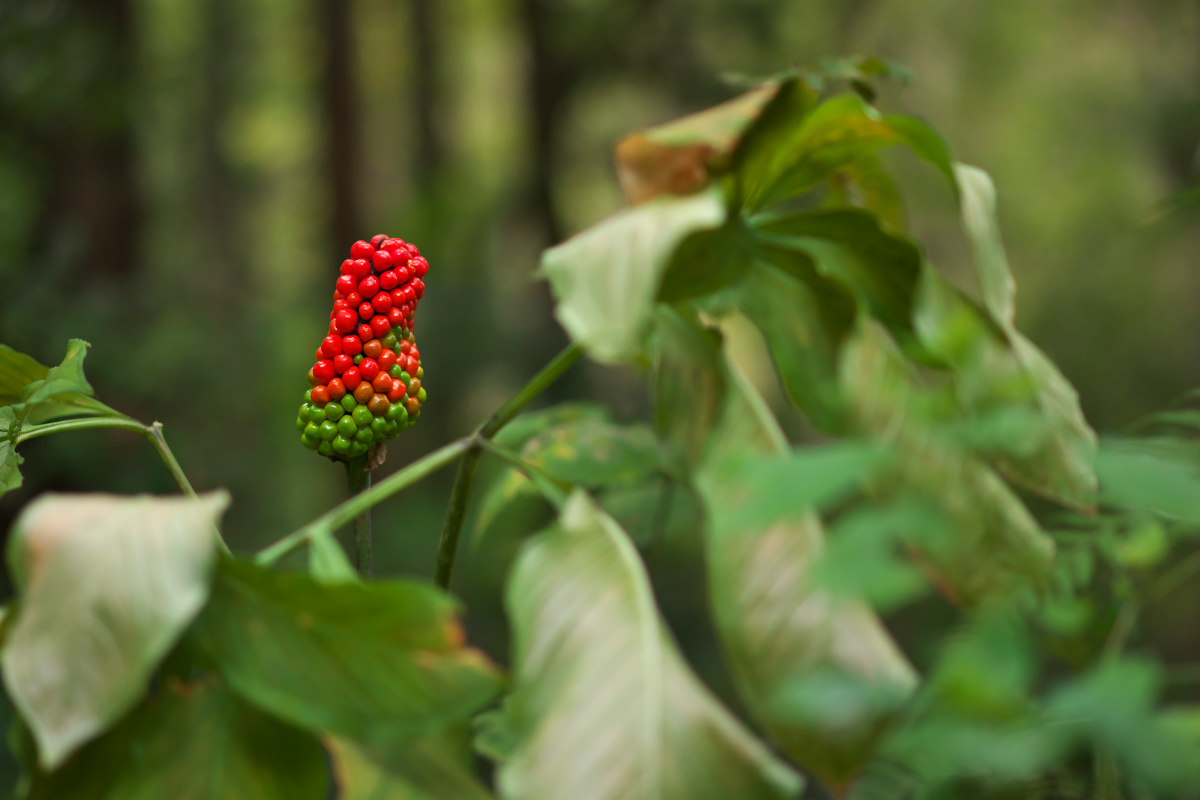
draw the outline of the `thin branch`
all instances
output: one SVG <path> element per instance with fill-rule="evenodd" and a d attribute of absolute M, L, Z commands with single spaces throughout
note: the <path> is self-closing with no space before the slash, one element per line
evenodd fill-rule
<path fill-rule="evenodd" d="M 309 537 L 321 530 L 332 531 L 348 523 L 360 514 L 390 496 L 421 480 L 451 463 L 469 451 L 473 445 L 473 437 L 466 437 L 452 442 L 430 453 L 365 490 L 353 496 L 306 525 L 289 534 L 258 553 L 254 561 L 261 565 L 271 565 L 291 550 L 308 541 Z"/>

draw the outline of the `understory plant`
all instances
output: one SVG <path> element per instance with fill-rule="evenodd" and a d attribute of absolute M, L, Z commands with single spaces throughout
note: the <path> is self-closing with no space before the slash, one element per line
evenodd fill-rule
<path fill-rule="evenodd" d="M 544 253 L 541 266 L 571 344 L 470 435 L 450 442 L 370 485 L 381 443 L 415 420 L 426 393 L 411 320 L 428 265 L 412 245 L 382 236 L 355 244 L 339 272 L 328 332 L 315 320 L 316 361 L 297 421 L 296 457 L 346 460 L 354 494 L 258 553 L 229 553 L 219 532 L 226 492 L 195 493 L 157 424 L 144 425 L 97 401 L 82 369 L 87 344 L 74 340 L 52 369 L 6 347 L 0 351 L 0 489 L 20 485 L 20 444 L 38 436 L 114 427 L 147 436 L 180 486 L 178 497 L 44 494 L 26 506 L 10 533 L 8 559 L 18 593 L 3 618 L 0 670 L 15 720 L 9 741 L 23 770 L 20 798 L 420 798 L 424 800 L 750 800 L 784 798 L 1200 798 L 1200 711 L 1184 688 L 1197 667 L 1165 662 L 1138 624 L 1200 573 L 1194 535 L 1200 527 L 1200 413 L 1183 406 L 1149 419 L 1134 435 L 1097 439 L 1070 383 L 1014 323 L 1015 288 L 998 232 L 994 186 L 984 171 L 961 163 L 925 121 L 876 109 L 871 85 L 888 67 L 870 59 L 778 76 L 721 105 L 621 140 L 616 163 L 628 207 Z M 368 511 L 448 465 L 458 464 L 432 581 L 370 579 Z M 506 577 L 510 664 L 500 666 L 466 642 L 449 585 L 465 520 L 473 506 L 481 537 L 501 526 L 524 541 Z M 711 621 L 734 695 L 722 698 L 699 677 L 662 618 L 640 548 L 667 535 L 702 553 Z M 889 149 L 911 152 L 945 182 L 973 254 L 971 289 L 949 279 L 910 235 Z M 653 419 L 620 423 L 596 403 L 526 408 L 580 359 L 634 371 L 652 387 Z M 513 504 L 534 502 L 550 513 L 551 524 L 513 531 Z M 357 519 L 356 570 L 334 534 Z M 296 550 L 307 554 L 306 571 L 276 566 Z"/>

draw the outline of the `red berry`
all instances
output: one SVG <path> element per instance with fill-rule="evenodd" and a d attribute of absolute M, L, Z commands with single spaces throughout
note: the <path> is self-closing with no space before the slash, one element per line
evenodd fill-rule
<path fill-rule="evenodd" d="M 412 258 L 420 257 L 421 253 L 417 246 L 410 242 L 405 242 L 404 246 L 407 251 Z"/>
<path fill-rule="evenodd" d="M 313 374 L 319 384 L 326 384 L 335 377 L 335 367 L 332 361 L 326 360 L 321 360 L 316 362 L 313 368 Z"/>
<path fill-rule="evenodd" d="M 380 313 L 387 313 L 392 306 L 393 302 L 391 295 L 386 292 L 380 292 L 373 297 L 372 304 L 375 310 Z"/>
<path fill-rule="evenodd" d="M 394 305 L 388 312 L 387 317 L 390 324 L 395 327 L 400 327 L 404 321 L 405 314 L 402 308 Z"/>
<path fill-rule="evenodd" d="M 410 303 L 416 299 L 415 280 L 405 285 L 400 291 L 403 299 L 403 303 Z"/>
<path fill-rule="evenodd" d="M 380 355 L 383 350 L 382 344 L 379 339 L 371 339 L 363 345 L 363 352 L 364 356 L 378 360 Z"/>
<path fill-rule="evenodd" d="M 350 249 L 350 254 L 353 259 L 369 259 L 375 250 L 372 245 L 365 241 L 359 240 L 354 243 Z"/>
<path fill-rule="evenodd" d="M 360 404 L 366 403 L 371 399 L 374 392 L 371 384 L 367 382 L 363 381 L 358 386 L 353 393 L 356 400 Z"/>
<path fill-rule="evenodd" d="M 346 275 L 353 275 L 353 259 L 345 259 L 342 263 L 340 270 L 341 274 Z"/>
<path fill-rule="evenodd" d="M 404 284 L 413 278 L 413 270 L 408 266 L 399 266 L 395 268 L 400 284 Z"/>
<path fill-rule="evenodd" d="M 388 399 L 393 402 L 398 402 L 407 395 L 407 389 L 404 383 L 399 378 L 394 378 L 387 393 Z"/>
<path fill-rule="evenodd" d="M 327 386 L 319 385 L 312 389 L 311 394 L 312 402 L 319 407 L 326 405 L 330 400 L 330 394 Z"/>
<path fill-rule="evenodd" d="M 365 300 L 358 306 L 357 311 L 360 317 L 365 321 L 369 321 L 371 317 L 375 315 L 375 309 L 371 302 Z"/>
<path fill-rule="evenodd" d="M 335 336 L 326 336 L 320 344 L 320 351 L 331 358 L 330 359 L 342 351 L 342 338 Z"/>
<path fill-rule="evenodd" d="M 342 375 L 349 369 L 354 366 L 353 356 L 343 353 L 336 356 L 333 360 L 332 365 L 337 374 Z"/>
<path fill-rule="evenodd" d="M 372 255 L 373 265 L 376 272 L 382 272 L 390 269 L 393 263 L 393 257 L 391 253 L 386 250 L 378 250 Z"/>
<path fill-rule="evenodd" d="M 335 289 L 340 297 L 344 297 L 355 290 L 356 282 L 352 275 L 342 275 L 336 280 Z"/>
<path fill-rule="evenodd" d="M 423 257 L 418 255 L 413 257 L 411 264 L 414 272 L 417 277 L 422 277 L 427 273 L 429 266 L 428 261 Z"/>
<path fill-rule="evenodd" d="M 415 397 L 410 397 L 405 404 L 406 409 L 408 412 L 410 419 L 415 417 L 419 414 L 421 405 L 419 400 Z"/>
<path fill-rule="evenodd" d="M 339 298 L 334 300 L 333 307 L 333 311 L 330 316 L 333 317 L 333 312 L 336 312 L 338 310 L 348 308 L 347 302 L 343 299 Z"/>
<path fill-rule="evenodd" d="M 376 338 L 382 338 L 390 331 L 392 326 L 387 316 L 381 315 L 376 315 L 371 320 L 370 326 Z"/>
<path fill-rule="evenodd" d="M 357 336 L 353 335 L 347 335 L 341 341 L 342 351 L 350 356 L 354 356 L 361 352 L 363 348 L 361 339 Z"/>
<path fill-rule="evenodd" d="M 339 378 L 335 378 L 328 383 L 328 390 L 331 400 L 339 400 L 345 395 L 346 391 L 343 381 Z"/>
<path fill-rule="evenodd" d="M 380 371 L 380 367 L 377 361 L 371 358 L 365 358 L 359 363 L 358 368 L 363 378 L 369 381 L 373 380 Z"/>
<path fill-rule="evenodd" d="M 425 282 L 418 277 L 411 282 L 411 286 L 414 290 L 416 299 L 422 298 L 425 292 Z"/>
<path fill-rule="evenodd" d="M 368 275 L 361 280 L 358 285 L 358 292 L 366 299 L 370 299 L 379 291 L 380 287 L 379 279 L 373 275 Z"/>
<path fill-rule="evenodd" d="M 371 325 L 365 322 L 358 325 L 357 330 L 359 338 L 363 341 L 367 341 L 372 338 L 376 338 Z"/>
<path fill-rule="evenodd" d="M 380 286 L 383 291 L 390 291 L 398 286 L 400 282 L 399 277 L 396 271 L 392 269 L 388 269 L 379 275 Z"/>
<path fill-rule="evenodd" d="M 410 382 L 408 386 L 408 395 L 415 397 L 418 393 L 421 387 L 421 383 L 420 380 L 414 377 Z"/>
<path fill-rule="evenodd" d="M 363 301 L 362 296 L 356 291 L 346 295 L 344 299 L 345 307 L 351 310 L 356 309 Z"/>
<path fill-rule="evenodd" d="M 394 366 L 397 361 L 397 355 L 394 350 L 387 348 L 383 348 L 377 359 L 377 360 L 382 371 L 387 372 Z"/>
<path fill-rule="evenodd" d="M 400 248 L 403 244 L 403 240 L 392 238 L 387 238 L 380 244 L 380 248 L 391 251 Z"/>
<path fill-rule="evenodd" d="M 376 248 L 379 248 L 382 242 L 388 238 L 385 234 L 378 234 L 373 236 L 371 240 L 371 245 Z"/>
<path fill-rule="evenodd" d="M 372 385 L 375 392 L 385 393 L 390 390 L 393 378 L 385 372 L 379 372 L 372 381 Z"/>
<path fill-rule="evenodd" d="M 346 370 L 342 376 L 342 380 L 347 390 L 353 391 L 362 381 L 362 376 L 361 371 L 356 367 L 352 366 Z"/>
<path fill-rule="evenodd" d="M 334 330 L 343 334 L 351 332 L 354 328 L 358 321 L 357 314 L 347 309 L 340 309 L 335 312 L 332 322 Z"/>
<path fill-rule="evenodd" d="M 371 266 L 369 261 L 364 258 L 356 258 L 351 262 L 350 274 L 357 279 L 360 279 L 371 273 Z"/>

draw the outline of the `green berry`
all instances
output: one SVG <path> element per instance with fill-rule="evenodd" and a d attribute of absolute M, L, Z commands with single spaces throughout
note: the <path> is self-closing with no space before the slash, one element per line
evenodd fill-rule
<path fill-rule="evenodd" d="M 389 373 L 393 378 L 400 378 L 403 373 L 403 369 L 399 364 L 395 364 L 390 368 Z"/>
<path fill-rule="evenodd" d="M 319 426 L 318 436 L 323 440 L 328 441 L 333 439 L 337 434 L 337 424 L 331 421 L 327 420 Z"/>
<path fill-rule="evenodd" d="M 371 444 L 375 439 L 374 434 L 369 427 L 366 427 L 358 430 L 354 436 L 354 439 L 365 444 Z"/>
<path fill-rule="evenodd" d="M 350 450 L 351 444 L 351 440 L 341 435 L 334 438 L 331 444 L 334 451 L 339 454 L 346 454 Z"/>
<path fill-rule="evenodd" d="M 302 435 L 316 439 L 320 439 L 320 425 L 312 422 L 307 422 Z"/>
<path fill-rule="evenodd" d="M 296 420 L 296 424 L 297 430 L 302 431 L 304 430 L 308 423 L 307 415 L 302 411 Z"/>
<path fill-rule="evenodd" d="M 365 428 L 369 426 L 374 418 L 367 406 L 360 405 L 353 410 L 352 416 L 356 424 L 360 428 Z"/>
<path fill-rule="evenodd" d="M 317 448 L 317 452 L 326 456 L 333 456 L 334 454 L 331 443 L 328 441 L 322 441 Z"/>
<path fill-rule="evenodd" d="M 423 386 L 419 390 L 416 396 L 419 402 L 423 404 L 426 400 L 427 394 Z"/>
<path fill-rule="evenodd" d="M 308 419 L 312 422 L 320 423 L 322 421 L 326 419 L 324 408 L 318 407 L 314 405 L 308 408 Z"/>
<path fill-rule="evenodd" d="M 386 419 L 383 417 L 373 417 L 370 423 L 370 428 L 375 435 L 381 438 L 386 427 Z"/>
<path fill-rule="evenodd" d="M 340 402 L 346 412 L 352 412 L 358 405 L 357 401 L 352 394 L 348 392 L 342 399 Z"/>
<path fill-rule="evenodd" d="M 345 415 L 337 422 L 337 432 L 348 439 L 352 438 L 358 429 L 351 415 Z"/>
<path fill-rule="evenodd" d="M 325 406 L 325 416 L 328 421 L 336 421 L 340 419 L 346 411 L 340 403 L 331 402 Z"/>
<path fill-rule="evenodd" d="M 301 442 L 304 447 L 312 450 L 316 450 L 322 442 L 318 437 L 311 436 L 307 433 L 301 435 Z"/>
<path fill-rule="evenodd" d="M 306 403 L 311 403 L 312 398 L 311 393 L 311 389 L 306 391 L 304 395 L 304 399 Z"/>

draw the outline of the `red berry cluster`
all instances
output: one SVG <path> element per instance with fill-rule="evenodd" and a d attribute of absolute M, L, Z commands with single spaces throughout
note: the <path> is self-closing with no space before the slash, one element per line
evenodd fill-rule
<path fill-rule="evenodd" d="M 337 279 L 328 333 L 316 352 L 317 361 L 307 375 L 313 387 L 306 393 L 296 421 L 303 445 L 331 458 L 346 459 L 361 455 L 377 443 L 393 437 L 415 421 L 427 396 L 422 384 L 423 372 L 413 330 L 413 315 L 424 292 L 428 263 L 413 244 L 378 234 L 369 242 L 355 241 Z"/>

